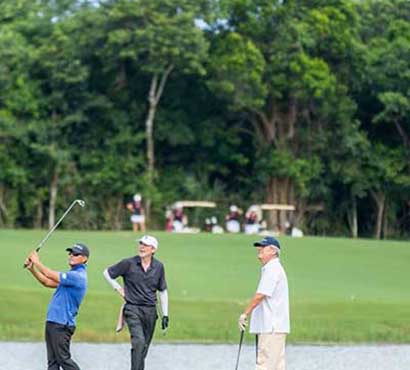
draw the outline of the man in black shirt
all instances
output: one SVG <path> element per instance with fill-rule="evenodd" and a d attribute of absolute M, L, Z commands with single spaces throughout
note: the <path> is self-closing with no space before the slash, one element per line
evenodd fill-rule
<path fill-rule="evenodd" d="M 124 312 L 124 317 L 130 331 L 132 349 L 131 350 L 131 370 L 143 370 L 146 356 L 153 336 L 156 321 L 158 316 L 156 307 L 157 299 L 157 291 L 159 292 L 162 314 L 162 329 L 166 330 L 168 326 L 168 299 L 167 286 L 165 277 L 164 266 L 160 261 L 153 257 L 158 248 L 158 243 L 157 239 L 151 236 L 146 235 L 139 239 L 138 255 L 130 258 L 124 259 L 104 271 L 104 275 L 106 279 L 110 284 L 125 300 Z M 124 289 L 114 280 L 121 275 L 124 283 Z"/>

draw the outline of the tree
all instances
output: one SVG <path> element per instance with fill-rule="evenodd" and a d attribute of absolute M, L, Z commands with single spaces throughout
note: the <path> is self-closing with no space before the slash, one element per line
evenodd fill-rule
<path fill-rule="evenodd" d="M 48 172 L 49 184 L 49 212 L 48 223 L 50 228 L 55 222 L 55 214 L 59 185 L 63 177 L 73 170 L 72 146 L 72 140 L 76 140 L 75 127 L 85 119 L 83 113 L 88 72 L 88 67 L 82 64 L 80 53 L 75 41 L 76 23 L 74 18 L 69 17 L 55 23 L 50 19 L 49 33 L 45 33 L 42 37 L 32 40 L 36 47 L 36 51 L 32 62 L 31 73 L 36 80 L 38 85 L 37 97 L 39 106 L 39 112 L 30 126 L 30 134 L 32 138 L 30 145 L 35 155 L 42 156 L 43 166 Z"/>
<path fill-rule="evenodd" d="M 37 111 L 38 107 L 35 97 L 36 83 L 32 81 L 28 70 L 33 53 L 33 49 L 24 35 L 25 23 L 32 20 L 38 7 L 30 1 L 3 1 L 0 5 L 0 170 L 0 225 L 9 226 L 14 226 L 19 213 L 18 200 L 20 187 L 27 184 L 30 171 L 25 161 L 27 147 L 23 140 L 26 130 L 26 125 L 32 113 Z"/>
<path fill-rule="evenodd" d="M 355 50 L 355 12 L 350 4 L 340 1 L 297 2 L 267 1 L 260 0 L 252 2 L 230 1 L 227 6 L 228 20 L 216 34 L 215 48 L 211 48 L 211 69 L 213 78 L 210 85 L 215 92 L 230 100 L 234 109 L 246 112 L 247 118 L 252 125 L 259 152 L 258 161 L 263 164 L 265 175 L 265 202 L 297 204 L 301 214 L 305 211 L 306 200 L 321 196 L 315 193 L 314 185 L 319 179 L 324 168 L 320 154 L 327 149 L 328 138 L 336 127 L 351 124 L 355 106 L 348 95 L 346 80 L 348 66 L 351 59 L 350 50 Z M 283 211 L 272 218 L 272 223 L 283 225 L 289 216 Z"/>
<path fill-rule="evenodd" d="M 408 22 L 410 15 L 410 7 L 408 2 L 400 0 L 391 0 L 382 2 L 372 1 L 367 1 L 357 5 L 361 16 L 360 34 L 363 41 L 367 46 L 363 51 L 363 73 L 360 79 L 361 84 L 357 86 L 357 98 L 359 110 L 359 115 L 372 142 L 373 161 L 379 162 L 366 174 L 372 179 L 371 197 L 376 204 L 375 231 L 376 237 L 381 237 L 383 224 L 387 225 L 387 211 L 396 212 L 407 207 L 397 192 L 399 184 L 403 192 L 408 188 L 406 184 L 410 174 L 409 147 L 410 128 L 408 124 L 410 116 L 410 98 L 408 87 L 410 80 L 410 28 Z"/>
<path fill-rule="evenodd" d="M 148 105 L 145 120 L 145 127 L 148 187 L 154 187 L 155 161 L 154 136 L 154 127 L 155 117 L 168 80 L 172 73 L 190 74 L 195 73 L 205 73 L 202 64 L 206 56 L 207 44 L 201 29 L 195 25 L 195 21 L 199 14 L 201 7 L 201 2 L 190 0 L 179 1 L 171 0 L 156 2 L 145 0 L 122 0 L 106 2 L 102 10 L 106 17 L 103 26 L 106 30 L 106 46 L 104 52 L 119 70 L 116 82 L 118 88 L 131 84 L 128 75 L 137 70 L 141 80 L 133 82 L 139 84 L 143 81 L 147 83 L 146 97 Z M 149 215 L 150 200 L 148 199 L 147 206 Z"/>

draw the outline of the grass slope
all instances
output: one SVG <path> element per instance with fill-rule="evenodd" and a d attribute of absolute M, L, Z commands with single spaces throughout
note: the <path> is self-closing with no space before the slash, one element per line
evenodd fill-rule
<path fill-rule="evenodd" d="M 408 287 L 410 279 L 410 243 L 402 242 L 317 238 L 292 239 L 283 237 L 281 241 L 283 248 L 282 260 L 288 275 L 291 299 L 291 319 L 292 333 L 289 338 L 290 342 L 331 343 L 383 342 L 410 343 L 410 295 Z M 170 330 L 165 338 L 158 329 L 155 340 L 202 342 L 237 342 L 238 335 L 236 320 L 255 291 L 259 276 L 259 267 L 252 244 L 256 237 L 241 235 L 212 235 L 208 234 L 186 235 L 155 232 L 160 242 L 158 258 L 165 263 L 170 297 Z M 41 252 L 43 263 L 57 270 L 67 270 L 65 247 L 78 240 L 86 243 L 91 249 L 89 268 L 89 290 L 80 311 L 75 338 L 79 341 L 107 342 L 128 341 L 127 331 L 117 336 L 113 331 L 121 301 L 101 277 L 104 268 L 135 253 L 135 234 L 128 232 L 90 232 L 56 231 Z M 0 230 L 0 268 L 1 274 L 0 297 L 0 340 L 41 340 L 43 336 L 43 324 L 48 302 L 53 291 L 42 287 L 21 267 L 25 256 L 44 235 L 44 231 Z"/>

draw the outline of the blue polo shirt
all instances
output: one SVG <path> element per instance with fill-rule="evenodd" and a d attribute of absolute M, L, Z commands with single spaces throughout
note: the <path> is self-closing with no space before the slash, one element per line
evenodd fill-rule
<path fill-rule="evenodd" d="M 47 319 L 48 322 L 52 322 L 64 325 L 75 326 L 75 317 L 78 313 L 79 307 L 85 295 L 87 288 L 87 273 L 85 264 L 82 264 L 73 266 L 71 270 L 67 272 L 59 272 L 60 282 L 48 306 Z"/>

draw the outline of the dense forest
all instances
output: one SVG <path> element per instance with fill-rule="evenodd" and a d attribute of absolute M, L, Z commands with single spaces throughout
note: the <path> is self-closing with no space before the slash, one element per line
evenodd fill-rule
<path fill-rule="evenodd" d="M 48 228 L 74 198 L 86 199 L 87 207 L 64 221 L 64 227 L 86 229 L 127 229 L 131 227 L 125 205 L 135 192 L 142 193 L 151 228 L 163 228 L 165 207 L 180 199 L 216 201 L 221 216 L 232 203 L 245 209 L 251 204 L 267 203 L 296 205 L 291 220 L 310 235 L 339 235 L 384 238 L 404 238 L 410 236 L 410 0 L 134 0 L 0 0 L 0 227 Z M 278 211 L 269 213 L 269 225 L 282 224 L 289 218 L 289 213 Z"/>

